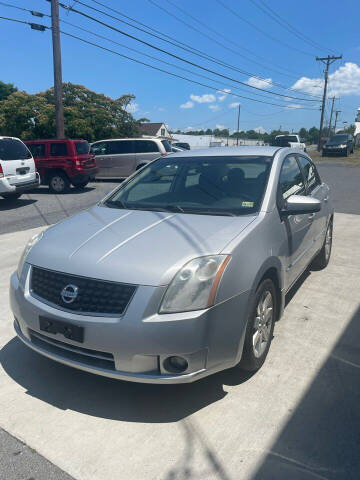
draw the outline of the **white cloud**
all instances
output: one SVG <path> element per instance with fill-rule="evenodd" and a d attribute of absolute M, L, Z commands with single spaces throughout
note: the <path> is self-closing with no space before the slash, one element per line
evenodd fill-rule
<path fill-rule="evenodd" d="M 249 77 L 249 78 L 246 83 L 251 86 L 264 89 L 269 88 L 272 86 L 272 79 L 270 78 L 265 79 L 261 79 L 254 77 Z"/>
<path fill-rule="evenodd" d="M 125 108 L 126 112 L 133 114 L 139 110 L 139 105 L 136 103 L 128 103 Z"/>
<path fill-rule="evenodd" d="M 360 66 L 351 62 L 346 62 L 345 65 L 341 66 L 334 72 L 329 75 L 328 92 L 328 96 L 360 95 Z M 323 84 L 324 80 L 321 78 L 315 78 L 301 77 L 293 86 L 292 88 L 303 92 L 317 95 L 321 95 L 323 90 Z"/>
<path fill-rule="evenodd" d="M 212 103 L 216 101 L 216 99 L 215 95 L 211 94 L 204 94 L 200 96 L 192 94 L 191 93 L 190 98 L 191 100 L 198 103 Z"/>
<path fill-rule="evenodd" d="M 303 107 L 299 104 L 290 104 L 284 108 L 288 109 L 300 109 Z"/>
<path fill-rule="evenodd" d="M 165 111 L 165 108 L 161 107 L 159 107 L 156 109 L 160 112 L 161 112 Z"/>
<path fill-rule="evenodd" d="M 180 105 L 180 108 L 185 109 L 189 109 L 194 107 L 194 102 L 190 101 L 185 102 L 184 104 Z"/>
<path fill-rule="evenodd" d="M 213 111 L 214 112 L 218 111 L 220 110 L 220 106 L 215 104 L 216 105 L 209 105 L 209 109 Z"/>
<path fill-rule="evenodd" d="M 223 101 L 231 91 L 230 89 L 224 89 L 219 93 L 223 94 L 218 97 L 219 102 L 220 101 Z"/>
<path fill-rule="evenodd" d="M 228 127 L 224 125 L 218 124 L 216 124 L 216 128 L 220 130 L 227 129 Z"/>
<path fill-rule="evenodd" d="M 195 129 L 193 127 L 189 126 L 185 128 L 185 131 L 192 131 Z"/>
<path fill-rule="evenodd" d="M 263 134 L 267 131 L 261 126 L 259 126 L 253 130 L 258 133 L 259 133 Z"/>
<path fill-rule="evenodd" d="M 236 108 L 241 104 L 238 102 L 234 102 L 230 104 L 229 103 L 229 108 Z"/>

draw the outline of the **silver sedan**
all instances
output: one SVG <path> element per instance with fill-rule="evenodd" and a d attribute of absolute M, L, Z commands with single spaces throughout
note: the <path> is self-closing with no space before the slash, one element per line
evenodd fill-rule
<path fill-rule="evenodd" d="M 322 182 L 315 166 L 307 154 L 296 149 L 269 147 L 235 147 L 185 151 L 155 160 L 129 178 L 97 205 L 62 222 L 33 237 L 26 247 L 11 281 L 10 295 L 16 333 L 25 344 L 42 355 L 76 368 L 108 377 L 140 382 L 167 383 L 190 382 L 224 369 L 237 366 L 251 370 L 259 369 L 267 356 L 273 335 L 275 322 L 281 317 L 286 293 L 310 264 L 318 269 L 326 267 L 331 254 L 333 213 L 328 186 Z"/>

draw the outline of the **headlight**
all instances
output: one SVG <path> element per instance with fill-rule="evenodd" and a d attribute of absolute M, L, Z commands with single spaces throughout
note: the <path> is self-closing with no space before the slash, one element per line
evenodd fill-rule
<path fill-rule="evenodd" d="M 21 256 L 18 264 L 17 275 L 19 279 L 20 279 L 24 264 L 27 256 L 33 246 L 41 240 L 44 234 L 44 231 L 41 232 L 35 235 L 30 239 L 25 247 Z"/>
<path fill-rule="evenodd" d="M 212 306 L 214 302 L 218 286 L 222 275 L 231 257 L 228 255 L 214 255 L 210 256 L 200 257 L 193 260 L 184 265 L 175 276 L 166 291 L 160 307 L 160 313 L 167 313 L 182 312 L 203 309 Z"/>
<path fill-rule="evenodd" d="M 347 148 L 347 145 L 345 144 L 343 144 L 338 147 L 340 148 Z"/>

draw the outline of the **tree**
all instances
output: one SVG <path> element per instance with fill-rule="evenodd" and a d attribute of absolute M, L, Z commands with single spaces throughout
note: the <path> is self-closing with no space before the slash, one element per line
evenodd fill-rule
<path fill-rule="evenodd" d="M 305 140 L 306 142 L 308 139 L 308 131 L 304 127 L 299 130 L 299 134 L 300 138 Z"/>
<path fill-rule="evenodd" d="M 130 102 L 134 99 L 134 95 L 124 95 L 117 99 L 113 99 L 104 95 L 92 91 L 83 86 L 69 83 L 63 83 L 63 94 L 65 125 L 65 135 L 69 138 L 82 138 L 92 141 L 103 138 L 126 137 L 131 137 L 139 134 L 139 122 L 126 110 Z M 4 101 L 0 102 L 0 134 L 17 136 L 26 140 L 37 138 L 55 138 L 55 116 L 54 95 L 53 88 L 39 94 L 31 95 L 24 92 L 15 92 L 8 96 Z"/>
<path fill-rule="evenodd" d="M 17 91 L 18 89 L 12 84 L 7 84 L 1 81 L 0 82 L 0 101 L 4 100 L 13 93 Z"/>

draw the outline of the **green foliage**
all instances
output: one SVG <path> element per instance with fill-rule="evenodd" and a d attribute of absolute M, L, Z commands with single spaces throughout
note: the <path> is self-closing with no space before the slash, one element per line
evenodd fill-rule
<path fill-rule="evenodd" d="M 12 84 L 7 84 L 1 81 L 0 82 L 0 101 L 5 100 L 8 96 L 17 91 L 17 88 Z"/>
<path fill-rule="evenodd" d="M 64 116 L 65 120 L 65 135 L 69 138 L 82 138 L 92 141 L 104 138 L 125 137 L 131 137 L 139 134 L 138 126 L 139 122 L 135 120 L 131 114 L 126 111 L 127 105 L 134 99 L 134 95 L 124 95 L 117 99 L 113 99 L 104 95 L 92 91 L 83 86 L 70 83 L 63 83 Z M 46 91 L 33 95 L 16 91 L 7 96 L 0 104 L 0 135 L 4 134 L 19 137 L 25 140 L 40 138 L 55 138 L 55 118 L 54 95 L 53 88 Z"/>

